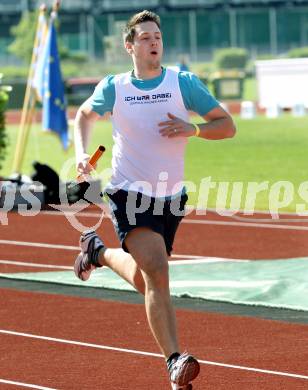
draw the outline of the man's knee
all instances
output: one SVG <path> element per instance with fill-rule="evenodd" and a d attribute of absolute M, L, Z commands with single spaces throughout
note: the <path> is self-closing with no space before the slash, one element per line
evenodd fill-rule
<path fill-rule="evenodd" d="M 144 277 L 146 285 L 147 284 L 147 280 L 152 283 L 159 284 L 165 283 L 169 276 L 168 258 L 163 237 L 157 233 L 148 228 L 138 228 L 131 231 L 127 236 L 125 240 L 125 244 L 133 258 L 134 258 Z"/>
<path fill-rule="evenodd" d="M 153 284 L 158 287 L 165 287 L 169 285 L 169 269 L 167 257 L 162 255 L 156 255 L 158 256 L 153 255 L 147 260 L 145 268 L 144 266 L 143 272 L 145 275 L 145 280 L 146 284 Z"/>
<path fill-rule="evenodd" d="M 139 268 L 136 268 L 133 273 L 132 278 L 134 284 L 136 288 L 140 293 L 144 295 L 145 293 L 145 283 L 144 278 Z"/>

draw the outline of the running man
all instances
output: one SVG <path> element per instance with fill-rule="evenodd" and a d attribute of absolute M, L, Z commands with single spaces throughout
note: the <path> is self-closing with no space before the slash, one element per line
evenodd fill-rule
<path fill-rule="evenodd" d="M 89 174 L 92 168 L 88 162 L 90 156 L 86 153 L 92 124 L 106 113 L 110 113 L 113 126 L 112 179 L 105 192 L 109 195 L 113 222 L 122 247 L 118 249 L 106 248 L 103 242 L 93 230 L 82 233 L 80 240 L 81 252 L 76 259 L 74 268 L 77 278 L 86 281 L 96 267 L 108 266 L 145 296 L 145 309 L 150 328 L 157 343 L 166 359 L 172 389 L 189 390 L 200 369 L 198 361 L 186 352 L 181 354 L 177 334 L 175 313 L 170 299 L 168 262 L 177 228 L 183 216 L 187 196 L 183 187 L 184 153 L 188 137 L 198 137 L 207 140 L 217 140 L 234 137 L 235 127 L 230 115 L 222 109 L 219 104 L 195 75 L 188 72 L 178 72 L 161 66 L 163 47 L 159 16 L 148 10 L 135 15 L 128 21 L 124 35 L 124 45 L 133 62 L 133 70 L 127 73 L 107 76 L 98 84 L 92 96 L 79 108 L 75 121 L 75 140 L 77 167 L 78 173 Z M 205 119 L 204 123 L 195 126 L 189 122 L 188 111 L 194 111 Z"/>

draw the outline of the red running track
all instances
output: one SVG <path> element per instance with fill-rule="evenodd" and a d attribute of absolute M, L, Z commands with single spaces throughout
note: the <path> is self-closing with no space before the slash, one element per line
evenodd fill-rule
<path fill-rule="evenodd" d="M 4 380 L 63 390 L 103 389 L 107 390 L 162 389 L 170 389 L 164 363 L 162 358 L 141 355 L 123 351 L 100 349 L 98 345 L 140 351 L 159 353 L 147 326 L 144 308 L 140 305 L 34 292 L 18 291 L 2 288 L 0 313 L 0 389 L 9 389 L 25 387 L 1 383 Z M 308 388 L 307 353 L 308 340 L 307 325 L 296 324 L 253 318 L 184 310 L 177 310 L 177 315 L 181 345 L 202 360 L 238 366 L 233 368 L 203 364 L 199 378 L 195 381 L 194 390 L 256 390 L 295 390 Z M 208 224 L 182 223 L 175 246 L 175 253 L 234 258 L 282 258 L 304 256 L 308 255 L 307 231 L 292 228 L 308 226 L 307 221 L 279 222 L 280 225 L 294 227 L 289 229 L 268 228 L 248 225 L 252 221 L 247 221 L 247 226 L 228 224 L 216 225 L 215 222 L 243 222 L 236 219 L 225 218 L 212 214 L 202 217 L 190 216 L 186 219 L 213 221 Z M 1 226 L 1 240 L 32 242 L 77 246 L 78 234 L 62 216 L 43 214 L 33 217 L 23 217 L 11 212 L 8 216 L 8 226 Z M 75 254 L 74 250 L 41 248 L 0 243 L 2 260 L 15 260 L 45 264 L 72 265 Z M 110 221 L 106 220 L 98 230 L 108 245 L 117 245 Z M 0 272 L 34 271 L 26 267 L 0 264 Z M 64 340 L 95 344 L 97 347 L 64 343 Z M 25 337 L 25 333 L 54 339 L 52 340 Z M 266 370 L 273 373 L 246 370 L 247 367 Z M 90 216 L 80 218 L 85 224 L 93 221 Z M 288 373 L 307 376 L 305 379 L 290 377 Z"/>
<path fill-rule="evenodd" d="M 136 389 L 168 389 L 169 387 L 163 359 L 124 352 L 102 350 L 84 346 L 73 345 L 0 333 L 0 352 L 1 356 L 0 379 L 5 379 L 65 390 L 74 389 L 113 389 L 117 390 Z M 81 298 L 76 298 L 41 293 L 19 292 L 11 290 L 1 290 L 1 295 L 4 303 L 0 309 L 1 329 L 62 339 L 121 348 L 159 353 L 147 326 L 143 306 Z M 178 310 L 177 314 L 181 344 L 201 359 L 235 365 L 300 374 L 307 374 L 307 347 L 308 343 L 307 326 L 284 323 L 266 320 Z M 288 390 L 307 389 L 307 380 L 237 369 L 202 364 L 201 374 L 195 382 L 194 389 L 204 390 L 253 389 L 271 390 L 280 389 Z"/>

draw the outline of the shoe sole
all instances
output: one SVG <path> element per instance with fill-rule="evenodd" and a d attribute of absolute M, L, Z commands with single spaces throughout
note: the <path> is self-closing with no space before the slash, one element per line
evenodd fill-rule
<path fill-rule="evenodd" d="M 181 390 L 181 387 L 183 387 L 183 390 L 190 390 L 189 386 L 190 382 L 194 380 L 198 375 L 200 371 L 200 366 L 197 360 L 191 356 L 190 356 L 185 363 L 186 368 L 181 378 L 177 381 L 177 385 L 180 386 L 178 389 Z"/>
<path fill-rule="evenodd" d="M 179 387 L 179 385 L 173 384 L 172 385 L 172 390 L 191 390 L 193 389 L 192 384 L 185 385 L 184 387 L 182 386 Z"/>
<path fill-rule="evenodd" d="M 81 272 L 80 271 L 80 264 L 82 261 L 84 254 L 81 252 L 80 252 L 75 261 L 74 266 L 74 272 L 77 278 L 78 278 L 83 281 L 87 281 L 90 277 L 92 270 Z"/>

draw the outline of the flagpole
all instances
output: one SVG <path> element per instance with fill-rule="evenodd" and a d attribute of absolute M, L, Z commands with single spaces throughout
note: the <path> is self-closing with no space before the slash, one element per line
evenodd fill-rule
<path fill-rule="evenodd" d="M 27 112 L 27 114 L 24 126 L 24 130 L 22 134 L 22 136 L 21 145 L 22 149 L 19 156 L 19 168 L 21 169 L 22 164 L 28 140 L 35 111 L 36 99 L 34 96 L 35 95 L 33 92 L 32 94 Z M 16 172 L 20 173 L 20 169 Z"/>
<path fill-rule="evenodd" d="M 55 0 L 53 6 L 53 10 L 57 15 L 60 5 L 60 0 Z"/>
<path fill-rule="evenodd" d="M 26 143 L 32 122 L 34 111 L 36 99 L 33 92 L 32 88 L 32 84 L 34 73 L 34 65 L 37 59 L 38 53 L 40 31 L 43 27 L 42 21 L 45 15 L 46 11 L 46 5 L 44 4 L 40 6 L 37 26 L 32 55 L 27 83 L 24 100 L 20 124 L 19 129 L 18 136 L 14 158 L 12 167 L 13 173 L 20 173 L 23 160 L 25 152 Z M 30 106 L 30 112 L 29 109 L 29 104 Z"/>
<path fill-rule="evenodd" d="M 66 112 L 65 87 L 63 82 L 60 64 L 60 59 L 57 42 L 57 36 L 55 22 L 57 18 L 60 1 L 55 1 L 49 22 L 49 29 L 42 58 L 42 68 L 40 73 L 42 76 L 36 87 L 42 97 L 42 112 L 43 110 L 42 124 L 43 130 L 55 132 L 57 133 L 65 150 L 67 149 L 69 144 L 68 131 L 68 126 Z"/>

